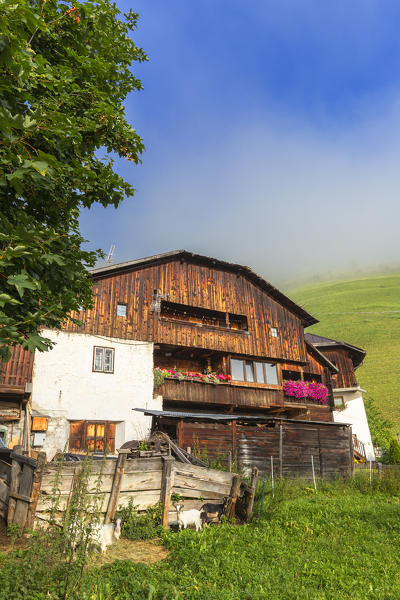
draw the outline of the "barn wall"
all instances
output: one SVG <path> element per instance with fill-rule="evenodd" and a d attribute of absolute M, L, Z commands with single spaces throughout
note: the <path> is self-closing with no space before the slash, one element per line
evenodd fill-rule
<path fill-rule="evenodd" d="M 333 348 L 324 348 L 323 352 L 331 362 L 332 360 L 339 370 L 338 374 L 332 376 L 332 382 L 333 388 L 344 388 L 357 387 L 358 385 L 356 378 L 352 360 L 348 352 L 344 349 L 335 347 Z"/>
<path fill-rule="evenodd" d="M 94 308 L 79 315 L 84 324 L 80 327 L 72 323 L 67 324 L 67 331 L 77 331 L 121 338 L 152 341 L 179 346 L 203 348 L 230 353 L 299 361 L 306 361 L 303 326 L 299 317 L 277 302 L 264 291 L 242 275 L 217 268 L 177 260 L 145 267 L 125 273 L 105 276 L 96 281 L 96 299 Z M 175 303 L 247 316 L 248 332 L 198 324 L 178 323 L 162 316 L 157 323 L 151 308 L 154 289 L 163 294 L 168 294 L 168 301 Z M 124 303 L 127 307 L 127 317 L 117 316 L 117 303 Z M 279 337 L 271 337 L 271 326 L 277 328 Z"/>
<path fill-rule="evenodd" d="M 282 447 L 282 475 L 312 477 L 311 456 L 313 456 L 316 475 L 323 477 L 350 473 L 353 458 L 350 437 L 351 430 L 345 426 L 341 427 L 327 426 L 312 422 L 308 423 L 282 422 L 282 435 L 278 422 L 274 426 L 262 425 L 244 425 L 236 423 L 199 423 L 183 422 L 180 424 L 179 441 L 183 447 L 199 448 L 211 458 L 226 459 L 228 450 L 237 456 L 239 465 L 247 470 L 256 465 L 262 474 L 270 473 L 272 455 L 276 475 L 280 474 L 280 447 Z"/>

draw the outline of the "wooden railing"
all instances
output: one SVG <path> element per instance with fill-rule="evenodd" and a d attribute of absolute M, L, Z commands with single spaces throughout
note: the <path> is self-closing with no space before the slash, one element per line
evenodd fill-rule
<path fill-rule="evenodd" d="M 353 434 L 353 444 L 354 452 L 357 453 L 359 458 L 366 460 L 366 452 L 364 443 L 357 438 L 356 434 Z"/>

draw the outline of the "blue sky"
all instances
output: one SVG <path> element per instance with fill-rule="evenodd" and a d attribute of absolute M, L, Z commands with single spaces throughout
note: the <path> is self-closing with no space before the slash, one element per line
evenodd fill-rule
<path fill-rule="evenodd" d="M 140 167 L 119 160 L 115 167 L 137 190 L 134 198 L 127 199 L 117 210 L 97 207 L 82 214 L 81 229 L 91 246 L 107 250 L 114 242 L 116 262 L 181 248 L 249 265 L 272 282 L 290 281 L 301 277 L 324 276 L 351 268 L 399 263 L 400 115 L 400 2 L 388 0 L 265 0 L 261 1 L 117 0 L 121 11 L 131 8 L 140 14 L 139 28 L 133 36 L 137 45 L 144 47 L 150 62 L 133 67 L 136 75 L 142 79 L 144 91 L 130 95 L 126 102 L 127 116 L 147 145 Z"/>

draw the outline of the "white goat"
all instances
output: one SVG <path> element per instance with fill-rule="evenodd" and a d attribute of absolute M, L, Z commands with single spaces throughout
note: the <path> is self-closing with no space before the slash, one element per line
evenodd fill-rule
<path fill-rule="evenodd" d="M 116 540 L 120 539 L 121 529 L 121 520 L 122 519 L 118 518 L 115 523 L 101 524 L 96 524 L 95 528 L 93 532 L 93 544 L 100 546 L 102 554 L 106 551 L 106 547 L 112 544 Z"/>
<path fill-rule="evenodd" d="M 103 554 L 106 550 L 107 546 L 111 545 L 114 541 L 119 539 L 121 534 L 121 520 L 119 517 L 115 523 L 101 524 L 99 521 L 91 523 L 89 532 L 87 534 L 87 538 L 91 545 L 100 547 Z M 79 521 L 73 521 L 68 528 L 69 535 L 72 540 L 75 547 L 78 545 L 84 536 L 84 524 Z"/>
<path fill-rule="evenodd" d="M 186 529 L 190 525 L 195 525 L 196 531 L 200 531 L 202 526 L 201 512 L 199 510 L 195 509 L 184 511 L 181 510 L 181 504 L 176 504 L 177 518 L 179 529 Z"/>

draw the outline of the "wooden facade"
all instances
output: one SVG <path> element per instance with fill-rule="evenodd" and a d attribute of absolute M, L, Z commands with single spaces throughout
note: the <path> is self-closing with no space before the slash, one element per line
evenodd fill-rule
<path fill-rule="evenodd" d="M 154 343 L 154 367 L 203 372 L 210 371 L 231 376 L 234 362 L 243 362 L 244 382 L 234 378 L 228 383 L 213 385 L 187 380 L 181 381 L 166 379 L 158 391 L 163 397 L 164 408 L 179 410 L 186 409 L 211 412 L 262 414 L 310 421 L 331 422 L 333 407 L 332 381 L 335 387 L 354 385 L 354 365 L 346 359 L 346 354 L 336 349 L 322 354 L 313 344 L 306 341 L 304 328 L 317 322 L 312 316 L 248 268 L 181 251 L 101 268 L 92 272 L 95 294 L 93 308 L 74 315 L 82 324 L 70 322 L 63 328 L 69 332 L 84 333 L 98 336 Z M 71 426 L 70 451 L 101 450 L 105 444 L 114 449 L 115 425 L 110 422 L 92 423 L 77 421 Z M 0 390 L 13 385 L 22 390 L 32 379 L 32 355 L 16 349 L 12 361 L 3 367 Z M 321 382 L 329 388 L 329 399 L 326 405 L 285 397 L 283 386 L 288 379 Z M 263 433 L 253 426 L 248 430 L 242 425 L 241 433 L 235 432 L 233 445 L 244 461 L 247 441 L 262 436 L 261 446 L 277 442 L 264 425 Z M 285 429 L 286 442 L 293 440 L 292 453 L 297 446 L 301 454 L 301 436 L 303 431 L 305 448 L 310 442 L 311 429 L 301 425 Z M 329 460 L 320 453 L 328 451 L 328 445 L 323 451 L 325 441 L 319 440 L 315 458 L 322 473 Z M 329 429 L 321 424 L 324 435 L 337 437 L 338 447 L 343 443 L 342 428 Z M 228 425 L 217 425 L 219 440 L 229 437 Z M 274 382 L 267 380 L 267 365 L 274 368 Z M 260 383 L 256 369 L 261 362 L 265 381 Z M 247 379 L 246 368 L 253 369 L 254 379 Z M 185 424 L 189 431 L 182 440 L 186 443 L 191 434 L 189 425 Z M 88 425 L 94 426 L 94 436 L 89 435 Z M 104 429 L 104 435 L 97 435 L 97 426 Z M 119 352 L 115 350 L 115 360 L 117 364 Z"/>
<path fill-rule="evenodd" d="M 217 261 L 208 260 L 209 264 L 189 260 L 178 255 L 175 259 L 150 265 L 139 265 L 125 272 L 107 271 L 94 272 L 96 297 L 94 308 L 77 315 L 84 324 L 80 327 L 70 322 L 66 330 L 121 338 L 125 338 L 191 348 L 205 349 L 237 355 L 261 357 L 305 363 L 306 359 L 304 336 L 304 324 L 307 313 L 292 303 L 289 308 L 283 305 L 243 274 L 239 271 L 223 269 Z M 166 297 L 168 302 L 190 308 L 194 307 L 225 314 L 245 317 L 247 321 L 247 330 L 205 323 L 171 319 L 168 314 L 158 313 L 152 310 L 155 291 Z M 117 304 L 126 305 L 126 317 L 117 316 Z M 277 337 L 272 337 L 271 328 L 277 329 Z"/>
<path fill-rule="evenodd" d="M 353 388 L 358 386 L 353 363 L 348 351 L 345 348 L 335 347 L 324 349 L 324 353 L 329 359 L 332 362 L 337 366 L 339 372 L 337 374 L 333 374 L 332 379 L 333 388 Z"/>
<path fill-rule="evenodd" d="M 316 476 L 327 477 L 351 473 L 353 464 L 353 449 L 351 439 L 351 428 L 341 424 L 325 424 L 313 422 L 278 420 L 267 423 L 223 422 L 201 422 L 185 419 L 178 424 L 178 440 L 181 447 L 193 449 L 199 448 L 206 452 L 209 458 L 225 462 L 229 450 L 242 468 L 251 468 L 256 465 L 262 474 L 269 474 L 271 469 L 271 456 L 276 476 L 299 476 L 312 478 L 312 460 Z"/>

